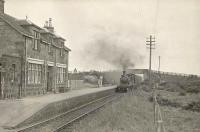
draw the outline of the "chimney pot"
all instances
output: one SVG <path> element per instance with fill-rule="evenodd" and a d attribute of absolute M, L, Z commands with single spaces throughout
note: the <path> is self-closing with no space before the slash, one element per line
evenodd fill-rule
<path fill-rule="evenodd" d="M 45 21 L 45 23 L 44 27 L 48 27 L 48 21 Z"/>
<path fill-rule="evenodd" d="M 49 27 L 52 27 L 52 18 L 49 18 Z"/>
<path fill-rule="evenodd" d="M 52 25 L 52 18 L 48 18 L 50 19 L 47 21 L 45 21 L 45 23 L 44 27 L 50 31 L 50 32 L 54 33 L 54 27 Z"/>

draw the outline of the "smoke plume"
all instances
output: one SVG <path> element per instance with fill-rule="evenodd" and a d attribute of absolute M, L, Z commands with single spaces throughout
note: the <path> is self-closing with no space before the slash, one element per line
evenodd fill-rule
<path fill-rule="evenodd" d="M 119 39 L 118 37 L 114 37 L 111 35 L 108 36 L 104 35 L 94 39 L 90 42 L 88 44 L 85 48 L 85 55 L 86 53 L 88 58 L 89 56 L 91 60 L 92 59 L 93 62 L 102 61 L 103 61 L 110 64 L 116 68 L 120 68 L 127 69 L 128 67 L 132 67 L 133 68 L 136 64 L 136 63 L 140 61 L 140 63 L 143 59 L 142 55 L 138 53 L 137 49 L 130 47 L 124 39 Z"/>

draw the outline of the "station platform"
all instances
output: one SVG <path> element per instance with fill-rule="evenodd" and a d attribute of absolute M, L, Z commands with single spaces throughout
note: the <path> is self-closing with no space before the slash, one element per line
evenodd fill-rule
<path fill-rule="evenodd" d="M 1 100 L 0 103 L 0 128 L 10 128 L 14 127 L 20 123 L 27 119 L 45 107 L 49 104 L 57 102 L 64 100 L 67 100 L 71 98 L 99 92 L 108 90 L 116 88 L 116 86 L 106 86 L 108 87 L 94 88 L 87 88 L 79 90 L 72 90 L 65 93 L 49 94 L 41 96 L 33 97 L 27 97 L 22 99 L 8 100 Z"/>

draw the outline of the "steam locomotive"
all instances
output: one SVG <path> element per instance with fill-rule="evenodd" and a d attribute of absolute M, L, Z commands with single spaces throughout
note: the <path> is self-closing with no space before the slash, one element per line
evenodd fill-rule
<path fill-rule="evenodd" d="M 117 88 L 116 91 L 117 92 L 127 92 L 133 89 L 134 87 L 135 89 L 136 82 L 136 78 L 135 74 L 126 74 L 126 71 L 123 71 L 123 73 L 120 78 L 120 83 Z"/>

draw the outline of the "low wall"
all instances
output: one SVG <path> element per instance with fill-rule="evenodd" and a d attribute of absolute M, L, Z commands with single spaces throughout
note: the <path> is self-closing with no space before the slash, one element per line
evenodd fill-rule
<path fill-rule="evenodd" d="M 73 89 L 77 89 L 85 87 L 84 86 L 84 80 L 69 80 L 69 84 L 72 90 Z"/>
<path fill-rule="evenodd" d="M 17 125 L 16 128 L 22 127 L 27 125 L 30 124 L 38 122 L 44 120 L 48 119 L 55 116 L 59 114 L 67 111 L 78 106 L 82 105 L 95 99 L 97 99 L 103 97 L 107 95 L 109 95 L 115 92 L 115 91 L 114 87 L 113 89 L 109 89 L 104 91 L 92 93 L 90 94 L 86 94 L 81 96 L 75 97 L 68 99 L 52 103 L 49 104 L 43 108 L 39 111 L 34 114 L 34 115 L 27 119 L 23 122 Z"/>

